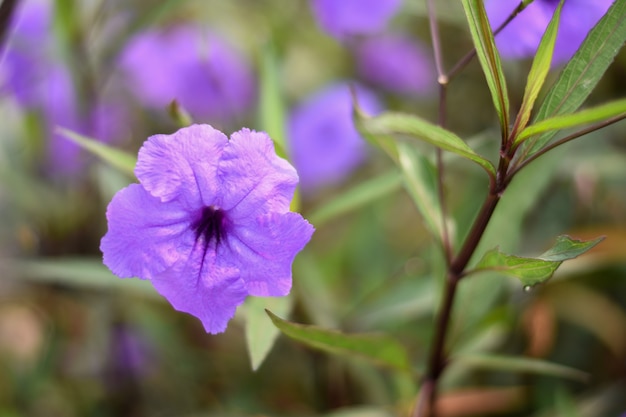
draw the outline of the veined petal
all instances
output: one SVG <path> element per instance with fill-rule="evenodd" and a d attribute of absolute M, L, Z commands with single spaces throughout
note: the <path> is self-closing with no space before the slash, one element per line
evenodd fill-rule
<path fill-rule="evenodd" d="M 218 185 L 216 174 L 217 165 L 224 149 L 228 143 L 227 137 L 221 132 L 208 125 L 194 125 L 181 129 L 171 135 L 154 135 L 147 140 L 139 151 L 138 160 L 135 170 L 138 179 L 149 193 L 165 202 L 180 199 L 189 208 L 197 208 L 214 204 Z"/>
<path fill-rule="evenodd" d="M 244 283 L 241 279 L 239 269 L 232 265 L 232 259 L 216 253 L 215 247 L 211 246 L 206 248 L 201 244 L 197 244 L 186 262 L 181 262 L 153 278 L 152 282 L 156 290 L 167 299 L 176 310 L 188 313 L 200 319 L 206 331 L 213 334 L 223 332 L 226 328 L 228 321 L 234 316 L 237 306 L 243 302 L 248 293 Z"/>
<path fill-rule="evenodd" d="M 221 207 L 228 212 L 229 218 L 234 220 L 269 212 L 287 212 L 298 180 L 297 172 L 288 162 L 275 154 L 273 143 L 266 133 L 243 129 L 232 134 L 229 145 L 225 148 L 219 163 L 218 174 L 220 185 Z"/>
<path fill-rule="evenodd" d="M 104 255 L 103 261 L 113 273 L 121 277 L 136 277 L 148 279 L 170 267 L 180 259 L 188 256 L 194 237 L 189 225 L 189 215 L 177 201 L 163 203 L 148 193 L 138 184 L 132 184 L 116 194 L 107 209 L 108 231 L 102 239 L 100 248 Z"/>
<path fill-rule="evenodd" d="M 287 213 L 271 213 L 260 216 L 246 224 L 236 224 L 228 238 L 227 246 L 238 263 L 242 278 L 247 286 L 248 294 L 256 296 L 283 296 L 289 293 L 291 286 L 291 266 L 296 254 L 308 243 L 314 231 L 313 227 L 299 213 L 289 212 Z"/>

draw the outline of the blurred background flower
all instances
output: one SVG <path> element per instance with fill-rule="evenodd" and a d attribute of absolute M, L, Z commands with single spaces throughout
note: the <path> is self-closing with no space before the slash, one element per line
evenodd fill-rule
<path fill-rule="evenodd" d="M 559 2 L 555 0 L 535 0 L 498 34 L 496 38 L 497 47 L 503 57 L 512 59 L 529 58 L 534 56 L 542 36 Z M 609 0 L 567 0 L 563 6 L 553 59 L 553 66 L 569 61 L 591 29 L 606 12 L 613 1 Z M 516 0 L 487 0 L 485 4 L 486 10 L 492 26 L 494 30 L 503 23 L 520 2 Z"/>
<path fill-rule="evenodd" d="M 288 129 L 288 138 L 292 157 L 298 173 L 303 190 L 311 190 L 343 180 L 360 164 L 364 161 L 367 154 L 367 145 L 354 126 L 352 118 L 352 100 L 350 92 L 350 84 L 346 82 L 329 85 L 316 92 L 295 107 L 289 116 Z M 363 87 L 355 85 L 358 100 L 363 110 L 372 115 L 382 111 L 382 105 L 374 93 Z"/>

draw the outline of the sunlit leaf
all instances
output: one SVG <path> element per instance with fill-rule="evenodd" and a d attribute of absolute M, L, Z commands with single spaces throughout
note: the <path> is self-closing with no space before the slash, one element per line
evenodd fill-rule
<path fill-rule="evenodd" d="M 109 164 L 134 178 L 134 168 L 137 161 L 136 157 L 128 153 L 110 146 L 91 138 L 82 135 L 67 129 L 61 128 L 57 128 L 58 132 L 65 137 L 78 145 L 84 149 L 90 152 Z"/>
<path fill-rule="evenodd" d="M 590 32 L 574 56 L 565 67 L 547 94 L 534 119 L 536 123 L 552 116 L 572 113 L 580 107 L 595 87 L 626 41 L 626 0 L 616 0 L 605 15 Z M 554 137 L 557 131 L 549 131 L 526 142 L 525 154 L 530 155 L 542 148 Z"/>
<path fill-rule="evenodd" d="M 469 354 L 465 355 L 458 355 L 453 358 L 453 363 L 457 363 L 477 369 L 484 369 L 520 373 L 538 374 L 558 377 L 581 381 L 586 381 L 588 378 L 588 374 L 582 371 L 566 366 L 543 360 L 516 356 L 512 356 L 489 354 Z"/>
<path fill-rule="evenodd" d="M 489 270 L 498 271 L 507 275 L 518 278 L 524 286 L 532 286 L 546 281 L 551 277 L 563 261 L 574 258 L 589 250 L 599 243 L 604 238 L 600 238 L 589 241 L 582 241 L 573 239 L 567 236 L 559 236 L 555 245 L 545 253 L 535 258 L 520 257 L 503 253 L 496 248 L 487 252 L 479 262 L 477 266 L 477 270 Z"/>
<path fill-rule="evenodd" d="M 501 130 L 503 139 L 508 138 L 509 118 L 509 105 L 508 92 L 499 54 L 495 44 L 493 33 L 484 7 L 483 0 L 462 0 L 461 2 L 465 11 L 474 45 L 493 100 L 494 105 L 500 121 Z"/>
<path fill-rule="evenodd" d="M 356 118 L 356 126 L 365 137 L 383 138 L 384 144 L 379 145 L 392 149 L 395 156 L 394 160 L 399 161 L 399 151 L 394 141 L 400 140 L 393 138 L 398 135 L 427 142 L 444 150 L 452 152 L 476 163 L 488 172 L 491 176 L 495 176 L 495 169 L 491 162 L 479 155 L 460 138 L 452 132 L 435 125 L 414 115 L 395 112 L 387 112 L 374 117 L 368 117 L 357 111 Z"/>
<path fill-rule="evenodd" d="M 284 316 L 288 315 L 291 310 L 293 305 L 293 301 L 292 297 L 248 297 L 245 302 L 242 309 L 245 315 L 245 333 L 247 348 L 251 363 L 252 370 L 257 370 L 270 352 L 280 332 L 278 328 L 272 324 L 272 321 L 268 319 L 265 309 L 270 309 Z"/>
<path fill-rule="evenodd" d="M 547 132 L 576 127 L 605 120 L 612 117 L 626 114 L 626 99 L 621 99 L 583 110 L 575 113 L 551 117 L 531 125 L 524 129 L 517 138 L 515 142 L 520 143 L 532 136 Z"/>
<path fill-rule="evenodd" d="M 550 68 L 558 29 L 563 2 L 561 1 L 556 9 L 552 18 L 542 38 L 535 55 L 528 77 L 522 102 L 515 125 L 518 131 L 526 126 L 530 118 L 533 107 Z"/>
<path fill-rule="evenodd" d="M 267 310 L 267 312 L 274 324 L 287 336 L 316 349 L 343 356 L 357 356 L 381 365 L 404 371 L 410 370 L 408 355 L 404 346 L 394 339 L 384 334 L 346 334 L 338 331 L 320 328 L 316 326 L 293 323 L 282 319 Z"/>

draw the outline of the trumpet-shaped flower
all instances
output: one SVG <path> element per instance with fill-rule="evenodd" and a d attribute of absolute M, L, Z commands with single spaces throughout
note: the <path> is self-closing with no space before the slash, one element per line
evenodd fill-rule
<path fill-rule="evenodd" d="M 101 243 L 105 263 L 117 276 L 149 279 L 159 293 L 169 301 L 175 309 L 192 314 L 201 320 L 207 332 L 216 333 L 224 331 L 239 304 L 248 296 L 285 296 L 291 288 L 291 265 L 295 256 L 308 242 L 315 229 L 297 213 L 288 211 L 298 179 L 295 168 L 275 154 L 273 143 L 266 133 L 244 129 L 232 134 L 230 140 L 221 132 L 208 125 L 194 125 L 170 135 L 156 135 L 149 138 L 140 150 L 135 172 L 140 183 L 128 186 L 116 194 L 107 209 L 108 230 Z"/>
<path fill-rule="evenodd" d="M 497 35 L 496 40 L 499 51 L 503 57 L 515 59 L 530 57 L 534 56 L 542 36 L 559 2 L 555 0 L 535 0 Z M 553 65 L 564 63 L 572 57 L 590 30 L 606 12 L 614 0 L 566 0 L 563 6 L 553 57 Z M 502 24 L 519 3 L 519 0 L 490 0 L 485 2 L 485 7 L 492 26 L 494 29 Z"/>

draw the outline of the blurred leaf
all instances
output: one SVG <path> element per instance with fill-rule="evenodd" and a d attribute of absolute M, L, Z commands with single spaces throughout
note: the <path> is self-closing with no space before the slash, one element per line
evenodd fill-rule
<path fill-rule="evenodd" d="M 278 328 L 269 321 L 265 309 L 271 309 L 281 315 L 285 316 L 289 314 L 293 306 L 293 297 L 248 297 L 244 304 L 244 308 L 246 321 L 245 326 L 245 334 L 248 352 L 250 358 L 252 370 L 255 371 L 259 368 L 271 350 L 280 332 Z"/>
<path fill-rule="evenodd" d="M 370 334 L 346 334 L 338 331 L 325 329 L 316 326 L 299 324 L 286 321 L 267 311 L 272 321 L 285 335 L 311 347 L 327 352 L 343 356 L 358 356 L 371 361 L 377 364 L 404 371 L 410 371 L 408 355 L 404 346 L 394 339 L 386 335 Z"/>
<path fill-rule="evenodd" d="M 112 147 L 96 140 L 82 135 L 67 129 L 62 128 L 58 128 L 58 133 L 75 143 L 86 150 L 97 156 L 114 167 L 134 178 L 134 168 L 137 161 L 136 157 L 128 153 Z"/>
<path fill-rule="evenodd" d="M 529 121 L 534 104 L 543 85 L 550 68 L 559 24 L 563 1 L 560 1 L 546 29 L 536 52 L 528 77 L 521 106 L 517 118 L 515 125 L 517 129 L 524 129 Z M 515 141 L 522 141 L 520 139 Z"/>
<path fill-rule="evenodd" d="M 374 146 L 383 150 L 397 165 L 399 162 L 399 158 L 397 146 L 397 141 L 391 133 L 386 133 L 382 132 L 376 133 L 370 132 L 365 122 L 371 120 L 372 116 L 368 115 L 359 107 L 355 90 L 351 88 L 351 92 L 353 100 L 353 119 L 355 127 L 364 138 Z"/>
<path fill-rule="evenodd" d="M 421 155 L 413 148 L 407 144 L 403 143 L 398 143 L 399 163 L 404 175 L 404 185 L 424 220 L 426 226 L 433 236 L 439 243 L 443 243 L 444 229 L 441 207 L 437 193 L 437 174 L 435 169 L 426 157 Z"/>
<path fill-rule="evenodd" d="M 399 190 L 402 184 L 402 175 L 395 170 L 382 174 L 351 188 L 330 201 L 325 202 L 321 207 L 314 210 L 311 214 L 307 216 L 311 223 L 318 227 L 330 220 L 344 214 L 357 209 L 393 192 Z"/>
<path fill-rule="evenodd" d="M 578 406 L 572 397 L 565 389 L 562 388 L 557 390 L 556 395 L 556 409 L 559 417 L 579 417 L 582 415 L 577 411 Z"/>
<path fill-rule="evenodd" d="M 508 137 L 509 120 L 509 102 L 506 82 L 502 68 L 499 54 L 496 47 L 492 30 L 482 0 L 462 0 L 462 4 L 464 8 L 475 48 L 489 88 L 500 123 L 503 141 Z"/>
<path fill-rule="evenodd" d="M 613 101 L 574 113 L 565 115 L 560 115 L 548 118 L 531 125 L 524 129 L 516 139 L 516 143 L 520 143 L 532 136 L 546 132 L 576 127 L 586 124 L 602 121 L 612 117 L 626 114 L 626 99 Z"/>
<path fill-rule="evenodd" d="M 559 377 L 581 381 L 586 381 L 588 378 L 588 374 L 577 369 L 547 361 L 538 359 L 514 356 L 510 356 L 489 354 L 469 354 L 467 355 L 458 355 L 453 358 L 454 363 L 458 362 L 463 365 L 472 367 L 476 369 L 483 369 L 521 373 L 528 373 L 545 375 Z"/>
<path fill-rule="evenodd" d="M 72 258 L 56 258 L 52 259 L 40 258 L 29 260 L 4 260 L 1 270 L 6 274 L 10 273 L 19 278 L 29 279 L 36 282 L 60 284 L 90 289 L 127 289 L 141 294 L 161 298 L 154 289 L 149 281 L 138 279 L 122 279 L 112 274 L 107 267 L 103 265 L 100 259 Z"/>
<path fill-rule="evenodd" d="M 172 100 L 168 106 L 167 109 L 168 112 L 173 121 L 180 127 L 185 127 L 191 125 L 193 121 L 190 115 L 185 108 L 181 106 L 177 100 Z"/>
<path fill-rule="evenodd" d="M 427 142 L 444 150 L 455 153 L 480 165 L 491 176 L 495 176 L 495 169 L 491 162 L 474 152 L 462 139 L 452 132 L 435 125 L 416 116 L 395 112 L 386 112 L 374 117 L 368 117 L 357 111 L 355 124 L 361 133 L 366 137 L 383 138 L 385 143 L 378 146 L 391 146 L 386 142 L 391 140 L 394 147 L 395 159 L 396 163 L 400 155 L 394 140 L 390 135 L 405 135 L 415 139 Z"/>
<path fill-rule="evenodd" d="M 275 143 L 276 151 L 279 156 L 286 158 L 288 154 L 288 148 L 285 136 L 285 106 L 282 94 L 282 86 L 276 54 L 272 45 L 267 44 L 262 50 L 261 63 L 261 72 L 259 114 L 261 129 L 268 133 Z"/>
<path fill-rule="evenodd" d="M 536 122 L 559 115 L 572 113 L 580 107 L 595 87 L 619 51 L 626 41 L 626 0 L 616 0 L 605 15 L 590 32 L 574 56 L 567 64 L 546 96 L 534 119 Z M 525 154 L 530 155 L 542 148 L 554 137 L 556 131 L 549 131 L 528 142 L 525 149 Z"/>
<path fill-rule="evenodd" d="M 487 252 L 479 262 L 477 266 L 477 270 L 495 270 L 514 277 L 518 278 L 524 286 L 532 286 L 544 282 L 550 278 L 563 261 L 577 257 L 592 248 L 605 238 L 604 237 L 589 241 L 583 241 L 572 239 L 566 236 L 559 236 L 555 245 L 542 255 L 536 258 L 528 258 L 505 254 L 499 251 L 497 248 Z"/>
<path fill-rule="evenodd" d="M 393 417 L 397 415 L 390 410 L 384 408 L 371 406 L 357 406 L 355 407 L 349 407 L 341 408 L 330 413 L 323 415 L 326 417 Z"/>

